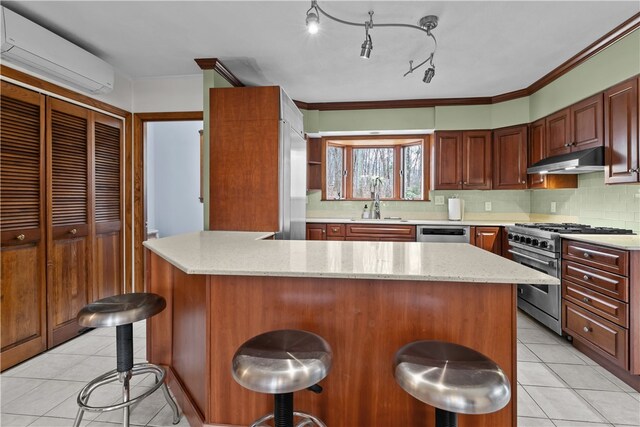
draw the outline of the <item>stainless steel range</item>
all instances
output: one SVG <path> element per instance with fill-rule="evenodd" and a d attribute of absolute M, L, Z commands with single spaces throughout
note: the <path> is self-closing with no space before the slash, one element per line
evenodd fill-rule
<path fill-rule="evenodd" d="M 558 278 L 561 276 L 561 235 L 568 234 L 633 234 L 632 230 L 603 227 L 592 227 L 587 225 L 568 223 L 531 223 L 529 224 L 517 224 L 511 227 L 507 227 L 509 246 L 509 251 L 512 255 L 514 261 L 526 266 Z M 518 284 L 518 307 L 557 333 L 562 335 L 561 326 L 561 290 L 560 286 L 526 284 Z"/>

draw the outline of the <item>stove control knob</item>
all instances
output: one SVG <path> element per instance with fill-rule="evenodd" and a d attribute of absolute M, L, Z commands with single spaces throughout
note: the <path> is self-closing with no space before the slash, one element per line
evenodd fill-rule
<path fill-rule="evenodd" d="M 537 239 L 533 239 L 531 243 L 534 246 L 538 246 L 539 244 L 539 240 Z"/>
<path fill-rule="evenodd" d="M 513 235 L 512 233 L 509 233 L 507 237 L 509 240 L 512 240 L 514 236 Z"/>
<path fill-rule="evenodd" d="M 527 244 L 531 244 L 532 240 L 532 239 L 528 237 L 525 239 L 525 243 Z"/>
<path fill-rule="evenodd" d="M 513 239 L 515 242 L 519 242 L 520 240 L 520 236 L 516 235 L 513 237 Z"/>
<path fill-rule="evenodd" d="M 543 248 L 547 248 L 548 246 L 548 242 L 544 241 L 540 242 L 540 247 Z"/>

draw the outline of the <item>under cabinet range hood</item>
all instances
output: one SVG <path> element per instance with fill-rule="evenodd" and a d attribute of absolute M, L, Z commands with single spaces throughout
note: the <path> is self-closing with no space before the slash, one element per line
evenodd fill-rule
<path fill-rule="evenodd" d="M 593 148 L 564 154 L 544 159 L 537 162 L 527 169 L 527 174 L 577 174 L 595 172 L 604 170 L 604 147 Z"/>

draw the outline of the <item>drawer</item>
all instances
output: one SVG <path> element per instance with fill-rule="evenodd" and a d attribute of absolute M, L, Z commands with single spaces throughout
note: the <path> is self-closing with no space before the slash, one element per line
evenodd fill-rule
<path fill-rule="evenodd" d="M 628 252 L 586 243 L 568 240 L 563 240 L 563 259 L 571 260 L 600 269 L 625 276 L 628 276 Z"/>
<path fill-rule="evenodd" d="M 571 335 L 576 339 L 584 343 L 598 353 L 623 369 L 628 370 L 628 330 L 604 319 L 567 301 L 563 301 L 563 331 Z"/>
<path fill-rule="evenodd" d="M 563 260 L 562 263 L 562 278 L 571 280 L 571 281 L 613 298 L 628 302 L 628 278 L 593 268 L 579 263 Z"/>
<path fill-rule="evenodd" d="M 392 225 L 347 224 L 346 229 L 346 237 L 370 237 L 376 240 L 380 238 L 400 238 L 407 239 L 407 241 L 415 241 L 416 231 L 416 226 Z"/>
<path fill-rule="evenodd" d="M 345 225 L 343 224 L 327 224 L 326 231 L 327 237 L 344 237 L 345 235 Z"/>
<path fill-rule="evenodd" d="M 562 282 L 562 297 L 571 302 L 623 327 L 628 328 L 628 304 L 609 297 L 585 287 L 563 279 Z"/>

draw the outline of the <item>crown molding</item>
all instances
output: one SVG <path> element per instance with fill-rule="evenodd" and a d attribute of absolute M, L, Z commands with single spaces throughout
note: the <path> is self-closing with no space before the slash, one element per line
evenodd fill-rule
<path fill-rule="evenodd" d="M 442 106 L 481 105 L 498 103 L 529 96 L 567 73 L 590 58 L 612 45 L 640 27 L 640 13 L 637 13 L 627 20 L 545 75 L 525 88 L 489 97 L 421 99 L 373 101 L 356 101 L 311 103 L 297 100 L 293 101 L 300 109 L 325 111 L 344 110 L 380 109 L 411 108 L 418 108 Z M 220 64 L 219 60 L 213 59 L 195 59 L 202 69 L 215 69 L 215 64 Z M 242 82 L 236 79 L 239 84 L 233 86 L 243 86 Z M 204 68 L 200 61 L 210 67 Z M 224 68 L 234 79 L 236 77 Z M 218 71 L 225 78 L 224 74 Z"/>
<path fill-rule="evenodd" d="M 202 70 L 214 70 L 234 87 L 242 87 L 246 86 L 224 65 L 218 58 L 196 58 L 194 60 Z"/>

